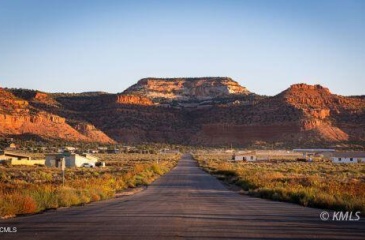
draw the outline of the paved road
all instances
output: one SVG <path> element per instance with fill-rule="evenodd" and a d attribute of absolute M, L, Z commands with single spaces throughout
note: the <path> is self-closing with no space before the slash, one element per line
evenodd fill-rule
<path fill-rule="evenodd" d="M 218 180 L 198 168 L 196 163 L 189 155 L 185 155 L 181 160 L 176 168 L 156 181 L 144 191 L 136 195 L 93 203 L 83 207 L 68 208 L 46 213 L 0 221 L 0 227 L 10 226 L 17 227 L 17 233 L 0 233 L 0 239 L 65 239 L 69 240 L 76 239 L 205 239 L 310 239 L 316 238 L 323 239 L 365 239 L 365 222 L 362 220 L 358 222 L 322 222 L 319 217 L 321 210 L 303 207 L 292 204 L 277 202 L 244 196 L 226 189 Z"/>

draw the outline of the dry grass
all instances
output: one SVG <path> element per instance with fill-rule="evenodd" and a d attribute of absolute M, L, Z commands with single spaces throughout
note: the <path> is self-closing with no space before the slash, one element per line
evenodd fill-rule
<path fill-rule="evenodd" d="M 337 210 L 358 210 L 365 213 L 365 163 L 353 164 L 336 164 L 329 162 L 300 162 L 292 161 L 238 162 L 226 161 L 230 158 L 225 156 L 197 155 L 194 157 L 198 160 L 201 167 L 215 175 L 219 178 L 235 184 L 239 186 L 250 195 L 274 200 L 292 202 L 307 206 Z"/>
<path fill-rule="evenodd" d="M 180 156 L 174 155 L 112 154 L 110 155 L 99 155 L 100 159 L 105 160 L 107 167 L 103 168 L 95 168 L 91 169 L 79 168 L 66 169 L 65 174 L 65 186 L 62 186 L 62 175 L 60 169 L 33 166 L 25 167 L 0 167 L 0 217 L 14 215 L 34 213 L 48 209 L 78 205 L 113 197 L 117 191 L 121 191 L 129 187 L 133 187 L 149 184 L 161 175 L 165 173 L 175 166 Z"/>

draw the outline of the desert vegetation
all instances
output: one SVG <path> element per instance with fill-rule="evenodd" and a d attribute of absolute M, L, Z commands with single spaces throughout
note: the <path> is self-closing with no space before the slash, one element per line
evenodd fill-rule
<path fill-rule="evenodd" d="M 43 167 L 4 167 L 0 167 L 0 217 L 8 217 L 21 214 L 26 214 L 39 212 L 45 210 L 84 204 L 95 201 L 111 198 L 118 192 L 141 185 L 148 185 L 158 177 L 168 171 L 175 166 L 180 156 L 173 154 L 103 154 L 100 158 L 106 161 L 106 168 L 70 168 L 65 170 L 65 184 L 62 183 L 62 173 L 60 169 Z"/>
<path fill-rule="evenodd" d="M 313 162 L 281 161 L 277 160 L 273 161 L 251 162 L 239 162 L 229 161 L 230 156 L 224 155 L 194 155 L 201 167 L 218 178 L 232 184 L 239 186 L 245 194 L 268 199 L 295 203 L 306 206 L 338 210 L 358 211 L 365 212 L 365 163 L 351 164 L 336 164 L 331 162 L 317 161 Z"/>

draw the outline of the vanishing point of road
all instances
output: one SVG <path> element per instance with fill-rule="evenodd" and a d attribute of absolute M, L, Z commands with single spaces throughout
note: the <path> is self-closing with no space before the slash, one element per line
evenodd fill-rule
<path fill-rule="evenodd" d="M 0 233 L 0 239 L 38 239 L 53 240 L 64 239 L 69 240 L 78 239 L 82 240 L 95 239 L 347 239 L 365 239 L 365 221 L 320 221 L 320 214 L 323 210 L 304 207 L 288 203 L 278 202 L 245 196 L 229 190 L 219 181 L 199 168 L 190 155 L 184 155 L 176 167 L 149 186 L 146 190 L 131 196 L 123 197 L 89 204 L 85 206 L 66 208 L 34 215 L 0 221 L 0 227 L 17 227 L 17 233 Z"/>

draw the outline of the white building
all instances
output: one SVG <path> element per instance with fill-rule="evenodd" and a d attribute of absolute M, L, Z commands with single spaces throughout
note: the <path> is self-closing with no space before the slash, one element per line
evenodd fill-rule
<path fill-rule="evenodd" d="M 250 152 L 252 153 L 247 153 L 238 155 L 234 155 L 233 158 L 234 161 L 256 161 L 257 159 L 256 153 L 254 152 Z"/>
<path fill-rule="evenodd" d="M 335 152 L 331 158 L 333 163 L 365 163 L 365 152 Z"/>
<path fill-rule="evenodd" d="M 68 167 L 81 167 L 84 165 L 83 164 L 87 163 L 91 164 L 95 166 L 95 164 L 98 160 L 97 158 L 88 154 L 81 155 L 75 154 L 47 154 L 46 157 L 45 165 L 49 167 L 61 167 L 61 159 L 65 157 L 65 166 Z"/>

